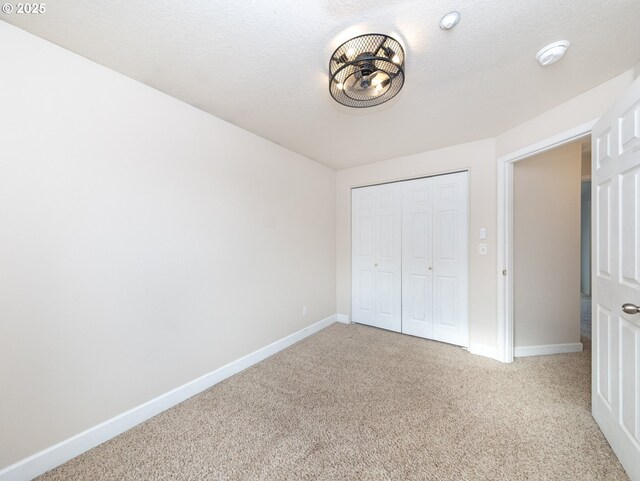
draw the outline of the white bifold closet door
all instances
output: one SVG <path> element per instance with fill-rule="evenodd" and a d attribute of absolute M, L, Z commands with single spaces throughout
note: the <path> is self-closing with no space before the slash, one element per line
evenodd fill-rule
<path fill-rule="evenodd" d="M 402 332 L 413 335 L 464 346 L 468 346 L 468 304 L 467 199 L 467 172 L 452 174 L 402 182 Z"/>
<path fill-rule="evenodd" d="M 352 318 L 355 322 L 464 346 L 468 345 L 467 298 L 467 172 L 354 189 L 352 195 Z"/>
<path fill-rule="evenodd" d="M 401 187 L 399 183 L 393 183 L 352 190 L 352 293 L 352 319 L 356 322 L 399 332 L 401 331 Z"/>

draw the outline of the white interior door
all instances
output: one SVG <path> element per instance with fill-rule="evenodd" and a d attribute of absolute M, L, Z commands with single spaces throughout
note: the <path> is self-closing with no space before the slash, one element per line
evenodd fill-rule
<path fill-rule="evenodd" d="M 432 191 L 432 178 L 425 178 L 402 182 L 402 333 L 428 338 L 433 338 L 433 272 L 432 249 L 433 243 L 432 214 L 433 210 Z"/>
<path fill-rule="evenodd" d="M 352 318 L 355 322 L 400 332 L 401 328 L 401 187 L 399 182 L 361 188 L 352 190 Z"/>
<path fill-rule="evenodd" d="M 402 218 L 403 227 L 402 234 L 402 332 L 409 334 L 463 346 L 468 346 L 468 304 L 467 199 L 468 172 L 457 173 L 402 182 L 403 205 Z"/>
<path fill-rule="evenodd" d="M 592 196 L 594 229 L 592 242 L 594 279 L 593 286 L 592 408 L 594 417 L 632 480 L 640 481 L 640 316 L 631 305 L 624 309 L 623 304 L 640 305 L 640 78 L 620 101 L 597 123 L 592 132 L 593 166 Z"/>
<path fill-rule="evenodd" d="M 457 345 L 468 346 L 468 231 L 467 204 L 468 172 L 462 172 L 454 174 L 433 177 L 433 256 L 434 312 L 433 316 L 434 324 L 433 339 Z"/>

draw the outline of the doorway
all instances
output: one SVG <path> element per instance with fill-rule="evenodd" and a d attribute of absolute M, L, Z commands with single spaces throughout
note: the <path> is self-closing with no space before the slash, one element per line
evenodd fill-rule
<path fill-rule="evenodd" d="M 509 363 L 514 361 L 513 291 L 514 284 L 513 279 L 513 178 L 514 166 L 517 162 L 566 144 L 589 137 L 597 118 L 574 127 L 568 130 L 521 149 L 502 156 L 497 159 L 497 204 L 498 208 L 497 249 L 498 311 L 498 357 L 502 362 Z"/>
<path fill-rule="evenodd" d="M 518 357 L 582 351 L 581 328 L 581 305 L 582 259 L 582 207 L 583 152 L 591 140 L 587 137 L 517 162 L 513 168 L 513 285 L 514 355 Z"/>

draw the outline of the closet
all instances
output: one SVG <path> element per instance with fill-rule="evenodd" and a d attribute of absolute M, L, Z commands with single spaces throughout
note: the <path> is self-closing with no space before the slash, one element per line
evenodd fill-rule
<path fill-rule="evenodd" d="M 468 344 L 468 172 L 450 174 L 352 189 L 352 320 L 357 323 L 463 346 Z"/>

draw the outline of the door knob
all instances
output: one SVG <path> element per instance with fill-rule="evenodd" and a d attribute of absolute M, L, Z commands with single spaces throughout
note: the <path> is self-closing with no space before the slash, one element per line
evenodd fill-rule
<path fill-rule="evenodd" d="M 629 314 L 631 315 L 640 313 L 640 307 L 635 305 L 631 303 L 626 303 L 622 305 L 622 309 L 624 313 Z"/>

